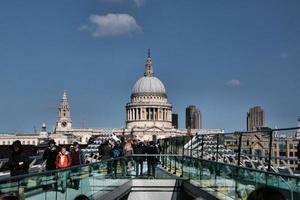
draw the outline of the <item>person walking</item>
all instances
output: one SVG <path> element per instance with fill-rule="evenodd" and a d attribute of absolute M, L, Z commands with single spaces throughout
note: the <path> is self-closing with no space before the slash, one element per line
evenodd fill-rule
<path fill-rule="evenodd" d="M 30 161 L 29 160 L 29 156 L 24 154 L 23 146 L 22 145 L 20 141 L 21 140 L 15 140 L 11 146 L 12 152 L 11 156 L 9 158 L 8 163 L 7 163 L 10 170 L 10 175 L 13 176 L 21 175 L 30 173 L 29 172 L 29 165 Z"/>
<path fill-rule="evenodd" d="M 123 149 L 120 143 L 120 141 L 116 141 L 111 153 L 112 155 L 113 160 L 114 158 L 113 162 L 114 174 L 115 178 L 117 176 L 117 172 L 118 162 L 120 162 L 120 165 L 122 169 L 122 174 L 124 177 L 125 173 L 125 166 L 121 166 L 123 165 L 123 160 L 122 162 L 121 158 L 123 155 Z"/>
<path fill-rule="evenodd" d="M 71 166 L 80 165 L 85 164 L 85 157 L 83 151 L 80 149 L 79 144 L 79 143 L 75 141 L 74 143 L 73 141 L 73 149 L 71 153 Z"/>
<path fill-rule="evenodd" d="M 79 147 L 79 143 L 75 141 L 74 143 L 73 141 L 73 149 L 71 153 L 71 166 L 76 166 L 80 165 L 85 164 L 85 157 L 83 152 Z M 74 189 L 78 190 L 79 189 L 80 181 L 80 174 L 81 168 L 79 167 L 72 169 L 72 175 L 73 177 L 72 182 Z"/>
<path fill-rule="evenodd" d="M 153 141 L 150 141 L 148 146 L 146 148 L 146 153 L 148 154 L 147 159 L 148 173 L 148 177 L 152 177 L 151 176 L 155 178 L 155 174 L 157 162 L 157 158 L 156 156 L 152 156 L 152 155 L 157 154 L 159 153 L 157 148 Z"/>
<path fill-rule="evenodd" d="M 63 146 L 57 155 L 56 160 L 56 167 L 59 169 L 65 169 L 71 166 L 71 157 L 69 153 L 66 149 L 67 148 Z M 69 171 L 61 171 L 63 172 L 59 172 L 59 177 L 61 180 L 62 193 L 64 193 L 66 188 L 67 183 L 67 179 L 69 176 Z"/>
<path fill-rule="evenodd" d="M 55 170 L 56 168 L 56 158 L 58 153 L 58 149 L 56 145 L 54 140 L 52 139 L 48 141 L 48 146 L 45 150 L 43 154 L 43 159 L 45 163 L 45 170 L 49 171 L 51 170 Z M 50 185 L 46 185 L 44 186 L 44 190 L 48 190 L 53 187 L 53 186 L 51 183 Z M 53 176 L 54 177 L 55 177 L 55 173 L 53 173 L 47 177 L 47 181 L 48 179 L 51 180 Z M 57 184 L 54 184 L 54 189 L 55 187 L 57 190 Z"/>
<path fill-rule="evenodd" d="M 133 170 L 134 167 L 132 155 L 133 153 L 132 141 L 130 140 L 128 140 L 125 145 L 124 147 L 125 159 L 126 175 L 129 175 L 129 171 Z M 129 165 L 130 162 L 130 167 Z"/>
<path fill-rule="evenodd" d="M 48 145 L 49 143 L 49 145 L 45 151 L 44 150 L 43 156 L 43 160 L 47 162 L 46 163 L 45 169 L 48 170 L 55 170 L 56 168 L 56 159 L 58 152 L 57 146 L 55 145 L 55 141 L 53 140 L 49 140 Z"/>
<path fill-rule="evenodd" d="M 63 169 L 67 168 L 71 166 L 71 157 L 69 153 L 66 149 L 67 148 L 63 146 L 57 155 L 56 160 L 56 167 L 59 169 Z"/>
<path fill-rule="evenodd" d="M 100 145 L 98 149 L 99 156 L 101 156 L 101 160 L 103 160 L 107 162 L 107 175 L 111 175 L 112 173 L 112 161 L 110 160 L 112 157 L 112 147 L 108 140 L 106 140 L 103 142 L 104 143 Z"/>
<path fill-rule="evenodd" d="M 136 156 L 134 156 L 136 174 L 136 176 L 143 175 L 143 162 L 145 161 L 145 157 L 140 155 Z M 134 141 L 133 150 L 134 154 L 145 154 L 145 147 L 144 142 L 140 141 Z"/>

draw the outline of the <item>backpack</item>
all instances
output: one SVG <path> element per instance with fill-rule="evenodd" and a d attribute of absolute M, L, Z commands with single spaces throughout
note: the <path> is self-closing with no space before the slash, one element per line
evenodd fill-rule
<path fill-rule="evenodd" d="M 112 151 L 112 157 L 114 158 L 118 158 L 120 155 L 120 151 L 116 148 L 115 147 Z"/>

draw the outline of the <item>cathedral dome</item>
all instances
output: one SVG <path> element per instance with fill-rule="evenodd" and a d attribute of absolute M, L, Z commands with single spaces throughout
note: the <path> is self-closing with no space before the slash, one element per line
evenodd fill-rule
<path fill-rule="evenodd" d="M 166 90 L 164 85 L 159 79 L 155 77 L 153 70 L 152 64 L 152 60 L 150 55 L 150 51 L 149 50 L 148 55 L 146 62 L 144 76 L 139 79 L 134 85 L 132 89 L 132 96 L 140 96 L 147 95 L 161 96 L 166 97 Z"/>
<path fill-rule="evenodd" d="M 141 77 L 135 84 L 132 89 L 132 94 L 135 95 L 139 94 L 144 95 L 142 94 L 148 95 L 146 94 L 153 95 L 161 95 L 165 96 L 166 95 L 166 91 L 164 86 L 162 82 L 157 78 L 153 76 L 143 76 L 145 77 Z"/>
<path fill-rule="evenodd" d="M 141 130 L 150 130 L 147 128 L 157 127 L 161 130 L 168 129 L 172 128 L 172 105 L 168 103 L 165 86 L 154 74 L 152 64 L 152 60 L 150 54 L 150 49 L 148 49 L 148 56 L 146 60 L 144 75 L 137 80 L 132 89 L 131 100 L 130 102 L 126 104 L 126 128 L 129 129 L 137 128 Z"/>

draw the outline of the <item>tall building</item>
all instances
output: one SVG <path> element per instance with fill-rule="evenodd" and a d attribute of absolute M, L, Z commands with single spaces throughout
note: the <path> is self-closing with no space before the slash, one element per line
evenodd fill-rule
<path fill-rule="evenodd" d="M 190 105 L 190 106 L 186 108 L 186 128 L 189 129 L 200 129 L 202 128 L 201 117 L 201 113 L 199 109 L 197 109 L 195 105 Z"/>
<path fill-rule="evenodd" d="M 298 119 L 298 129 L 296 131 L 296 138 L 299 139 L 300 139 L 300 116 Z"/>
<path fill-rule="evenodd" d="M 172 113 L 172 126 L 176 129 L 178 129 L 178 114 L 176 113 Z"/>
<path fill-rule="evenodd" d="M 247 131 L 254 131 L 258 130 L 255 128 L 259 127 L 263 127 L 265 124 L 265 118 L 264 111 L 260 106 L 256 106 L 252 108 L 251 107 L 247 115 Z"/>

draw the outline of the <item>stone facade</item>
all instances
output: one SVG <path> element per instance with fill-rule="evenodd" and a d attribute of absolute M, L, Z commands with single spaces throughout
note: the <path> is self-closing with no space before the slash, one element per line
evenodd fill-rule
<path fill-rule="evenodd" d="M 180 135 L 186 135 L 189 131 L 186 129 L 177 129 L 172 126 L 172 105 L 168 102 L 166 90 L 164 84 L 155 76 L 152 64 L 152 59 L 149 51 L 147 56 L 144 74 L 142 77 L 137 80 L 132 89 L 131 98 L 130 102 L 126 104 L 126 113 L 125 128 L 84 128 L 86 129 L 78 128 L 73 128 L 72 125 L 71 114 L 66 92 L 64 92 L 59 108 L 58 116 L 55 131 L 50 137 L 61 143 L 69 142 L 70 143 L 75 140 L 83 144 L 87 143 L 90 137 L 97 135 L 110 134 L 127 137 L 136 138 L 143 140 L 153 140 L 166 137 Z M 201 133 L 218 133 L 223 132 L 223 129 L 201 129 Z M 191 131 L 191 134 L 195 134 L 200 131 L 195 129 Z M 62 141 L 60 141 L 65 135 L 69 136 Z"/>

